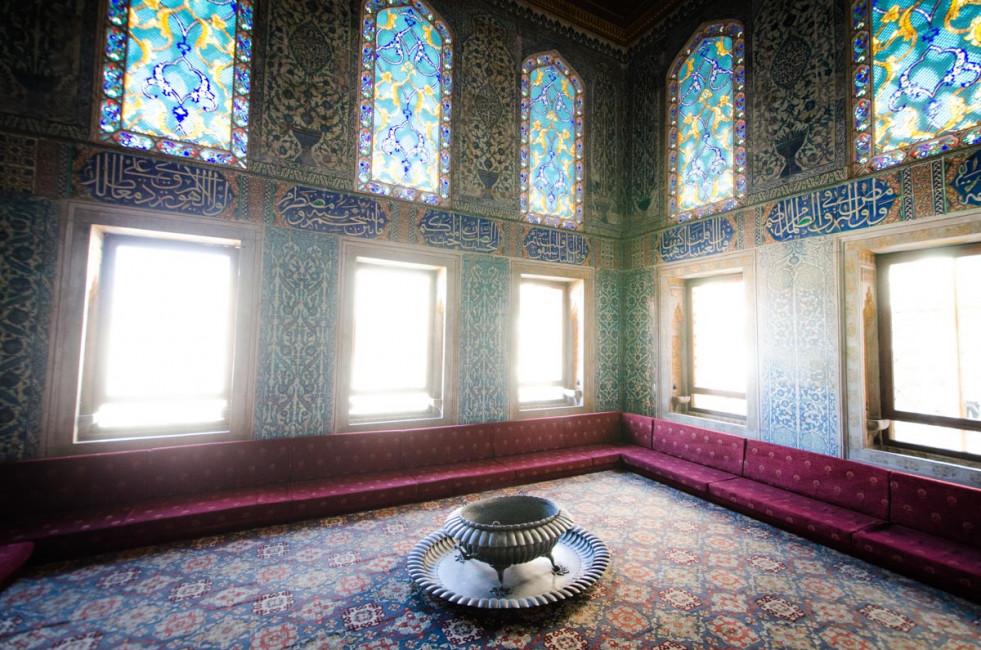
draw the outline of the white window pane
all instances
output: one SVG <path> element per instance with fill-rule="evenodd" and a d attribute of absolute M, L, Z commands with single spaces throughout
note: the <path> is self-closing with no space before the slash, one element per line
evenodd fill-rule
<path fill-rule="evenodd" d="M 221 399 L 172 399 L 164 401 L 154 400 L 113 403 L 103 404 L 93 416 L 93 423 L 103 429 L 168 426 L 194 424 L 219 423 L 226 419 L 227 400 Z"/>
<path fill-rule="evenodd" d="M 547 392 L 561 391 L 561 384 L 564 378 L 563 332 L 564 328 L 565 291 L 563 287 L 531 282 L 523 282 L 520 287 L 518 382 L 520 386 L 558 384 L 558 387 L 545 388 Z M 527 400 L 519 394 L 519 401 L 541 401 L 537 398 L 531 397 L 532 393 L 539 395 L 540 391 L 526 392 Z M 551 399 L 562 399 L 560 395 Z"/>
<path fill-rule="evenodd" d="M 958 344 L 953 277 L 954 262 L 953 258 L 928 258 L 890 265 L 888 278 L 891 310 L 892 356 L 894 406 L 896 410 L 961 418 L 959 389 Z"/>
<path fill-rule="evenodd" d="M 431 400 L 428 394 L 422 390 L 404 393 L 395 392 L 359 394 L 350 396 L 350 414 L 354 416 L 423 413 L 430 410 Z"/>
<path fill-rule="evenodd" d="M 228 364 L 232 290 L 231 260 L 227 254 L 206 249 L 195 250 L 123 245 L 116 248 L 105 377 L 107 397 L 111 399 L 144 396 L 162 397 L 199 395 L 220 396 L 225 389 Z"/>
<path fill-rule="evenodd" d="M 920 446 L 972 454 L 981 455 L 981 432 L 969 431 L 909 422 L 893 421 L 890 438 L 896 441 Z"/>
<path fill-rule="evenodd" d="M 958 323 L 963 417 L 975 420 L 981 420 L 981 255 L 959 257 L 956 264 L 957 284 Z M 981 433 L 976 435 L 981 440 Z"/>
<path fill-rule="evenodd" d="M 428 388 L 430 370 L 429 366 L 432 331 L 434 273 L 365 264 L 360 264 L 356 272 L 354 311 L 354 348 L 352 366 L 352 392 L 412 390 L 424 391 Z"/>
<path fill-rule="evenodd" d="M 519 402 L 543 402 L 564 401 L 565 397 L 563 386 L 550 386 L 526 385 L 519 387 Z"/>
<path fill-rule="evenodd" d="M 746 416 L 746 400 L 743 398 L 736 398 L 713 395 L 701 394 L 696 393 L 692 397 L 691 407 L 696 409 L 726 413 L 743 416 Z"/>
<path fill-rule="evenodd" d="M 696 284 L 691 287 L 691 319 L 693 350 L 693 386 L 700 388 L 746 393 L 745 289 L 743 280 L 727 280 Z"/>

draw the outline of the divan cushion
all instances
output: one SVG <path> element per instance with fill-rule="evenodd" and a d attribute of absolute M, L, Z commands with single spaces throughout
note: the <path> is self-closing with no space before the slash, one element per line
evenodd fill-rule
<path fill-rule="evenodd" d="M 565 417 L 552 417 L 535 419 L 498 422 L 492 424 L 495 457 L 503 457 L 557 449 L 573 446 L 570 432 L 565 428 Z"/>
<path fill-rule="evenodd" d="M 628 441 L 640 446 L 647 448 L 651 448 L 654 422 L 654 418 L 628 413 L 622 414 L 622 427 Z"/>
<path fill-rule="evenodd" d="M 592 457 L 588 451 L 576 449 L 559 449 L 554 450 L 525 454 L 498 459 L 503 465 L 514 472 L 515 480 L 519 482 L 529 482 L 589 472 L 594 470 Z"/>
<path fill-rule="evenodd" d="M 474 425 L 450 426 L 409 430 L 403 432 L 404 439 L 403 444 L 404 467 L 411 468 L 475 461 L 494 458 L 493 427 L 487 424 Z"/>
<path fill-rule="evenodd" d="M 125 525 L 132 528 L 132 535 L 147 544 L 156 540 L 182 538 L 214 531 L 269 524 L 281 519 L 289 513 L 287 484 L 187 495 L 182 495 L 159 499 L 136 505 L 125 521 Z"/>
<path fill-rule="evenodd" d="M 610 444 L 618 442 L 621 438 L 621 412 L 598 412 L 567 416 L 565 420 L 565 428 L 573 445 L 578 446 L 601 444 Z"/>
<path fill-rule="evenodd" d="M 893 523 L 935 534 L 948 539 L 981 549 L 981 490 L 969 487 L 898 472 L 889 472 L 891 503 L 889 518 Z"/>
<path fill-rule="evenodd" d="M 6 521 L 0 529 L 0 544 L 14 543 L 67 535 L 81 532 L 103 530 L 121 526 L 132 511 L 132 506 L 119 506 L 108 508 L 92 508 L 52 513 L 43 513 Z"/>
<path fill-rule="evenodd" d="M 403 451 L 404 431 L 382 431 L 358 433 L 335 433 L 327 435 L 296 438 L 292 439 L 292 464 L 291 481 L 303 481 L 360 474 L 397 471 L 403 467 Z"/>
<path fill-rule="evenodd" d="M 655 420 L 651 448 L 655 450 L 736 475 L 741 474 L 744 450 L 746 439 L 742 437 L 701 428 L 658 419 Z"/>
<path fill-rule="evenodd" d="M 888 470 L 857 462 L 754 440 L 747 441 L 743 477 L 791 491 L 884 520 L 888 518 L 889 512 Z"/>
<path fill-rule="evenodd" d="M 418 494 L 420 498 L 430 498 L 475 492 L 507 485 L 514 481 L 514 470 L 494 459 L 483 460 L 412 469 L 409 474 L 418 484 Z"/>
<path fill-rule="evenodd" d="M 854 533 L 853 543 L 862 555 L 886 566 L 925 580 L 944 589 L 981 601 L 981 549 L 942 539 L 928 533 L 894 524 L 868 529 Z"/>
<path fill-rule="evenodd" d="M 135 451 L 48 458 L 0 464 L 0 502 L 0 519 L 18 515 L 31 515 L 43 512 L 96 508 L 134 503 L 147 498 L 146 476 L 149 465 L 149 451 Z"/>
<path fill-rule="evenodd" d="M 414 499 L 417 495 L 417 483 L 410 475 L 402 471 L 344 476 L 289 484 L 289 498 L 292 503 L 294 516 L 316 517 L 398 504 Z"/>
<path fill-rule="evenodd" d="M 884 522 L 880 519 L 780 488 L 744 478 L 737 478 L 731 481 L 716 483 L 709 486 L 709 493 L 719 502 L 805 536 L 815 537 L 839 547 L 850 544 L 852 533 Z"/>
<path fill-rule="evenodd" d="M 31 556 L 34 550 L 34 544 L 31 542 L 23 542 L 21 543 L 9 544 L 0 546 L 0 590 L 2 590 L 15 576 L 27 562 Z"/>
<path fill-rule="evenodd" d="M 289 479 L 291 447 L 288 439 L 269 439 L 201 444 L 153 449 L 150 453 L 147 471 L 148 491 L 155 497 L 163 497 L 248 488 L 258 486 L 285 483 Z"/>
<path fill-rule="evenodd" d="M 636 447 L 623 451 L 622 457 L 624 464 L 660 481 L 676 486 L 682 486 L 700 494 L 706 494 L 710 484 L 735 478 L 733 474 L 652 450 Z"/>

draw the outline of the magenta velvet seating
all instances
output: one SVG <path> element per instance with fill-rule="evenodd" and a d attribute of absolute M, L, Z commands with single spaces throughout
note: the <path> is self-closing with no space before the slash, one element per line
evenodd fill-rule
<path fill-rule="evenodd" d="M 560 477 L 594 471 L 592 456 L 599 450 L 592 448 L 576 448 L 575 441 L 576 435 L 567 423 L 568 417 L 544 418 L 493 423 L 495 458 L 514 472 L 514 480 L 519 483 Z"/>
<path fill-rule="evenodd" d="M 154 449 L 148 454 L 147 491 L 151 497 L 136 504 L 124 521 L 137 543 L 147 543 L 244 527 L 264 525 L 281 519 L 289 510 L 289 495 L 286 486 L 290 470 L 291 448 L 288 440 L 275 439 L 214 443 Z"/>
<path fill-rule="evenodd" d="M 358 433 L 338 433 L 292 439 L 292 464 L 288 489 L 293 516 L 307 518 L 324 516 L 403 503 L 417 498 L 417 483 L 404 469 L 403 455 L 405 431 L 379 431 Z"/>
<path fill-rule="evenodd" d="M 839 548 L 850 549 L 853 533 L 883 522 L 888 515 L 889 496 L 886 470 L 860 463 L 764 442 L 751 440 L 747 442 L 743 477 L 710 486 L 710 494 L 718 502 L 760 519 Z"/>
<path fill-rule="evenodd" d="M 418 498 L 425 499 L 482 491 L 510 484 L 514 481 L 514 471 L 493 458 L 493 426 L 489 424 L 474 424 L 410 430 L 405 431 L 403 454 L 405 468 L 418 485 Z"/>
<path fill-rule="evenodd" d="M 622 414 L 622 425 L 625 436 L 625 441 L 631 444 L 650 449 L 652 444 L 653 431 L 655 419 L 651 417 L 627 413 Z"/>
<path fill-rule="evenodd" d="M 723 433 L 688 425 L 662 420 L 655 420 L 651 449 L 735 475 L 741 474 L 746 441 L 744 437 Z"/>
<path fill-rule="evenodd" d="M 118 530 L 132 510 L 133 505 L 147 499 L 146 479 L 149 452 L 139 451 L 41 459 L 0 465 L 0 494 L 6 495 L 0 502 L 0 544 L 34 541 L 36 555 L 42 559 L 85 554 L 108 547 L 118 547 L 127 543 Z"/>
<path fill-rule="evenodd" d="M 17 575 L 30 558 L 34 549 L 34 544 L 31 542 L 22 542 L 12 544 L 0 545 L 0 592 L 17 577 Z"/>
<path fill-rule="evenodd" d="M 741 437 L 663 420 L 654 419 L 649 448 L 635 446 L 623 452 L 623 461 L 627 466 L 656 479 L 700 495 L 706 495 L 710 484 L 733 479 L 740 473 L 745 439 Z"/>
<path fill-rule="evenodd" d="M 622 451 L 623 462 L 628 468 L 665 483 L 702 496 L 707 495 L 710 484 L 737 478 L 732 474 L 656 451 L 636 447 Z"/>
<path fill-rule="evenodd" d="M 597 471 L 615 468 L 621 464 L 621 454 L 628 438 L 623 429 L 624 425 L 621 412 L 599 412 L 568 416 L 566 420 L 566 426 L 570 433 L 573 444 L 579 451 L 587 452 L 592 460 L 592 471 Z"/>
<path fill-rule="evenodd" d="M 974 600 L 981 601 L 981 490 L 898 472 L 889 472 L 890 498 L 889 524 L 857 532 L 854 541 L 861 555 L 875 562 Z"/>

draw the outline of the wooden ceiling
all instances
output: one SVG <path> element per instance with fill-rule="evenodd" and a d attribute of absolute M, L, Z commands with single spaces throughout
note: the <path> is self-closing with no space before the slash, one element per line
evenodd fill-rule
<path fill-rule="evenodd" d="M 526 0 L 530 5 L 622 46 L 630 45 L 654 25 L 665 18 L 685 0 Z"/>

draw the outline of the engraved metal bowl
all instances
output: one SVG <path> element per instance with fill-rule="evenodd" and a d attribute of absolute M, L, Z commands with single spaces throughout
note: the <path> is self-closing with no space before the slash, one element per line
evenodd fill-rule
<path fill-rule="evenodd" d="M 556 573 L 562 572 L 562 568 L 555 564 L 551 554 L 560 537 L 572 527 L 574 522 L 567 512 L 548 499 L 532 496 L 518 495 L 491 498 L 472 503 L 453 512 L 446 520 L 444 531 L 455 540 L 464 559 L 476 559 L 490 565 L 497 571 L 499 580 L 503 585 L 503 572 L 507 567 L 528 562 L 540 557 L 548 557 Z"/>

